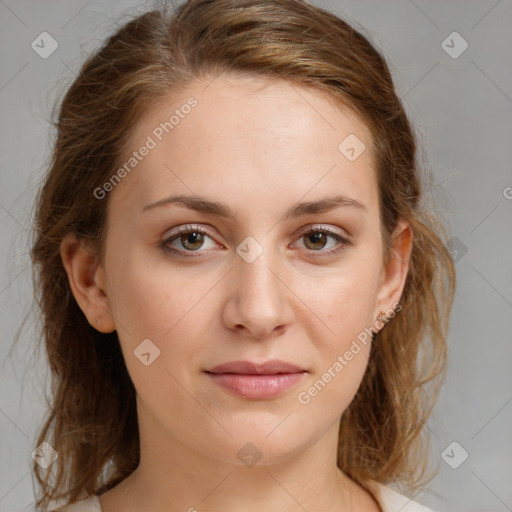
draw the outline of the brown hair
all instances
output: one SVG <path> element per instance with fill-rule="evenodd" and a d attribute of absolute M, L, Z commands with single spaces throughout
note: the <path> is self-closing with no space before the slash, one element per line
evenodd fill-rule
<path fill-rule="evenodd" d="M 85 64 L 63 98 L 56 124 L 57 135 L 51 163 L 36 204 L 35 235 L 32 252 L 37 300 L 43 314 L 43 334 L 52 377 L 50 410 L 36 442 L 48 441 L 60 456 L 46 471 L 34 462 L 33 469 L 40 487 L 36 505 L 46 508 L 51 500 L 75 501 L 86 495 L 103 493 L 131 474 L 139 463 L 139 440 L 134 387 L 126 369 L 116 333 L 102 334 L 91 327 L 72 295 L 59 250 L 63 237 L 71 232 L 94 243 L 100 259 L 103 253 L 108 198 L 98 201 L 92 192 L 110 178 L 121 160 L 129 132 L 145 109 L 174 94 L 183 93 L 192 81 L 230 71 L 248 77 L 266 77 L 320 90 L 358 114 L 370 130 L 378 182 L 385 261 L 389 257 L 390 236 L 399 217 L 407 219 L 413 229 L 413 249 L 399 314 L 375 336 L 366 373 L 356 396 L 341 418 L 338 452 L 338 467 L 362 486 L 369 478 L 384 483 L 392 481 L 416 489 L 425 473 L 428 445 L 422 435 L 424 425 L 431 412 L 445 370 L 446 337 L 455 284 L 454 264 L 442 240 L 445 228 L 419 204 L 423 186 L 417 164 L 417 142 L 402 103 L 396 94 L 386 61 L 365 36 L 335 15 L 299 0 L 191 0 L 172 11 L 164 7 L 143 14 L 122 26 Z"/>

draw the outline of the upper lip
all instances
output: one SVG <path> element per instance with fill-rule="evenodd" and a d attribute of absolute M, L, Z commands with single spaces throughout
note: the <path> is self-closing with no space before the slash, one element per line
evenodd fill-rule
<path fill-rule="evenodd" d="M 298 373 L 307 371 L 300 367 L 280 360 L 270 360 L 260 364 L 248 361 L 233 361 L 216 366 L 206 371 L 209 373 L 226 373 L 256 375 L 271 375 L 281 373 Z"/>

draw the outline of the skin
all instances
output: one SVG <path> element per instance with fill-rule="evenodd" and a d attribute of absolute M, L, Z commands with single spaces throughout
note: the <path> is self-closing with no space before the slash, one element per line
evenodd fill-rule
<path fill-rule="evenodd" d="M 399 302 L 408 270 L 412 236 L 410 226 L 401 219 L 393 235 L 393 258 L 383 265 L 377 185 L 368 129 L 354 114 L 318 91 L 286 84 L 224 75 L 194 82 L 182 98 L 167 98 L 158 109 L 148 110 L 132 132 L 127 157 L 144 143 L 148 135 L 192 95 L 199 103 L 108 195 L 108 224 L 105 259 L 101 262 L 71 234 L 62 242 L 61 253 L 74 296 L 91 324 L 103 332 L 117 331 L 128 370 L 136 389 L 141 448 L 141 464 L 131 476 L 100 497 L 103 511 L 219 511 L 380 511 L 374 497 L 336 468 L 338 426 L 341 415 L 353 399 L 367 367 L 370 342 L 306 406 L 298 402 L 298 395 L 319 379 L 365 328 L 375 325 L 377 316 Z M 231 394 L 212 382 L 203 371 L 225 362 L 242 359 L 260 362 L 276 358 L 295 364 L 309 371 L 296 386 L 275 398 L 253 401 Z M 141 209 L 172 194 L 193 194 L 228 204 L 237 215 L 232 219 L 195 212 L 177 204 Z M 367 210 L 345 207 L 284 220 L 283 212 L 297 202 L 316 200 L 332 194 L 343 194 L 364 204 Z M 159 244 L 177 227 L 190 224 L 205 228 L 209 233 L 189 247 L 186 236 L 169 243 L 186 256 L 169 255 Z M 341 244 L 329 236 L 316 242 L 303 235 L 305 228 L 320 225 L 352 241 L 335 254 L 324 255 Z M 350 161 L 337 149 L 340 142 L 353 132 L 367 147 L 355 161 Z M 149 339 L 160 349 L 160 356 L 146 367 L 133 353 L 143 339 Z M 249 264 L 235 250 L 250 235 L 264 250 Z M 252 468 L 245 465 L 236 453 L 250 441 L 262 457 Z"/>

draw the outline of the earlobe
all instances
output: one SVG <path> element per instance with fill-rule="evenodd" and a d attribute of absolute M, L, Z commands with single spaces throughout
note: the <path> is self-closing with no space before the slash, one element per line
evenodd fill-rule
<path fill-rule="evenodd" d="M 378 315 L 380 311 L 384 310 L 388 316 L 389 316 L 394 307 L 400 300 L 405 284 L 409 269 L 410 259 L 412 252 L 413 234 L 411 226 L 406 220 L 401 218 L 398 222 L 396 227 L 392 235 L 392 248 L 390 248 L 390 259 L 383 269 L 381 283 L 378 292 L 377 300 L 375 308 L 375 315 Z"/>
<path fill-rule="evenodd" d="M 91 325 L 96 329 L 105 333 L 114 331 L 115 327 L 108 298 L 104 288 L 103 277 L 103 268 L 98 265 L 96 258 L 83 240 L 78 240 L 74 234 L 70 233 L 62 240 L 60 247 L 61 258 L 69 280 L 71 290 L 76 301 Z"/>

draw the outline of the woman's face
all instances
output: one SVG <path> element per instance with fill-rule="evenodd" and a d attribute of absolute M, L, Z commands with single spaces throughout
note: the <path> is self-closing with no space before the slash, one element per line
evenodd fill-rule
<path fill-rule="evenodd" d="M 366 369 L 370 347 L 369 331 L 381 309 L 388 312 L 399 299 L 405 278 L 403 262 L 383 267 L 377 184 L 370 147 L 369 130 L 352 114 L 315 92 L 282 82 L 273 83 L 226 76 L 194 83 L 183 97 L 146 112 L 132 135 L 120 183 L 103 188 L 108 191 L 108 222 L 105 260 L 95 276 L 105 295 L 105 307 L 111 314 L 102 316 L 102 327 L 117 330 L 128 370 L 136 389 L 141 434 L 158 444 L 163 438 L 217 459 L 242 464 L 246 455 L 260 458 L 259 465 L 287 459 L 333 431 L 356 392 Z M 277 359 L 303 371 L 290 376 L 290 369 L 269 368 L 268 373 L 283 371 L 289 375 L 267 376 L 228 375 L 228 371 L 248 374 L 248 369 L 232 368 L 213 375 L 207 372 L 222 364 L 241 360 L 258 364 Z M 172 196 L 187 196 L 186 202 L 171 201 Z M 339 195 L 346 199 L 325 203 Z"/>

